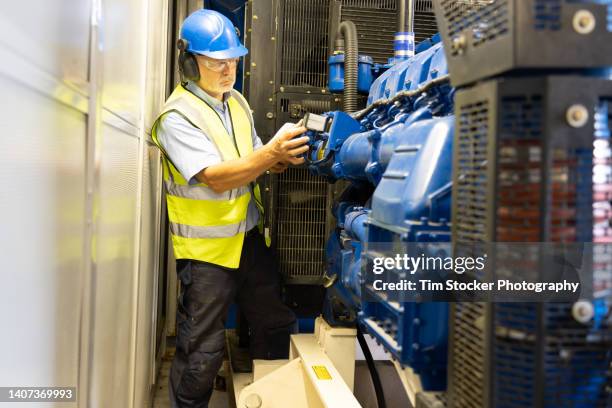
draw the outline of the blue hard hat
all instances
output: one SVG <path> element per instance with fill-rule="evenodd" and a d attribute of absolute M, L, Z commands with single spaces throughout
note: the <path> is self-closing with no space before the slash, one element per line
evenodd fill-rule
<path fill-rule="evenodd" d="M 240 57 L 245 55 L 249 52 L 240 42 L 234 26 L 230 20 L 222 14 L 212 10 L 204 9 L 200 9 L 187 17 L 183 22 L 180 33 L 180 38 L 188 42 L 186 51 L 196 54 L 204 55 L 216 59 L 227 59 Z"/>

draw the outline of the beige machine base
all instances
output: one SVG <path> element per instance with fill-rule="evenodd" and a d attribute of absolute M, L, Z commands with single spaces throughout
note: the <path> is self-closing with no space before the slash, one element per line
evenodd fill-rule
<path fill-rule="evenodd" d="M 232 373 L 231 387 L 237 408 L 319 408 L 326 407 L 335 408 L 340 407 L 344 408 L 361 407 L 353 394 L 355 367 L 355 354 L 356 330 L 348 328 L 332 328 L 320 317 L 315 320 L 315 330 L 313 334 L 300 334 L 291 336 L 290 353 L 290 360 L 253 360 L 253 373 Z M 403 385 L 403 389 L 414 407 L 416 401 L 416 395 L 423 390 L 419 376 L 409 367 L 403 367 L 396 361 L 392 361 Z"/>
<path fill-rule="evenodd" d="M 314 334 L 300 334 L 291 336 L 290 356 L 289 361 L 271 361 L 255 360 L 252 381 L 248 386 L 247 373 L 232 377 L 237 408 L 316 408 L 331 407 L 356 408 L 360 406 L 353 394 L 356 330 L 347 328 L 332 328 L 321 318 L 316 318 Z"/>

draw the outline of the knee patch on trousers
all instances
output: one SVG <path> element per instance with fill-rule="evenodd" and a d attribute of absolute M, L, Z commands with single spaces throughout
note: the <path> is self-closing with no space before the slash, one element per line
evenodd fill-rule
<path fill-rule="evenodd" d="M 222 364 L 225 351 L 221 350 L 217 352 L 207 353 L 198 352 L 191 355 L 186 366 L 177 382 L 178 386 L 176 392 L 176 396 L 179 401 L 186 403 L 194 403 L 200 401 L 208 400 L 212 391 L 215 378 Z"/>

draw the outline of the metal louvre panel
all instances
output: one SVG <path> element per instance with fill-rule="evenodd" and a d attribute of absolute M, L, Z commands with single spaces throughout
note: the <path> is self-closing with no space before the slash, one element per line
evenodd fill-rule
<path fill-rule="evenodd" d="M 346 6 L 358 8 L 365 8 L 387 10 L 396 10 L 397 0 L 343 0 L 342 4 Z"/>
<path fill-rule="evenodd" d="M 307 169 L 291 168 L 277 178 L 277 190 L 275 194 L 274 223 L 279 268 L 288 283 L 319 283 L 323 272 L 323 250 L 325 242 L 327 186 L 326 182 L 309 174 Z M 299 0 L 287 0 L 280 2 L 282 20 L 280 53 L 280 86 L 300 88 L 303 94 L 281 98 L 277 107 L 278 121 L 290 120 L 294 121 L 303 116 L 305 110 L 321 113 L 330 109 L 330 101 L 314 97 L 310 99 L 308 92 L 327 88 L 327 70 L 330 0 L 315 0 L 307 2 Z"/>
<path fill-rule="evenodd" d="M 281 85 L 306 86 L 325 88 L 327 83 L 328 32 L 329 14 L 329 0 L 313 0 L 306 2 L 299 0 L 287 0 L 282 2 L 283 8 L 283 20 L 281 66 Z"/>
<path fill-rule="evenodd" d="M 331 215 L 325 212 L 328 187 L 327 183 L 320 178 L 312 175 L 305 169 L 290 168 L 278 177 L 274 197 L 274 214 L 275 246 L 278 250 L 280 269 L 288 281 L 292 283 L 313 284 L 320 283 L 323 272 L 323 250 L 329 229 Z M 303 93 L 284 93 L 277 101 L 277 123 L 296 122 L 307 112 L 320 114 L 324 112 L 339 109 L 341 97 L 328 94 L 318 95 Z M 294 247 L 299 247 L 300 258 L 295 257 Z M 304 198 L 312 195 L 314 199 L 305 202 Z M 310 234 L 309 238 L 302 234 Z M 305 218 L 300 213 L 307 214 Z M 302 223 L 306 219 L 307 223 Z"/>
<path fill-rule="evenodd" d="M 612 66 L 612 3 L 608 0 L 441 0 L 434 3 L 437 19 L 446 51 L 451 81 L 454 87 L 475 83 L 481 80 L 519 69 L 600 68 Z M 577 35 L 570 18 L 580 9 L 588 10 L 593 16 L 593 21 L 597 21 L 597 30 L 590 31 L 588 35 Z M 543 54 L 539 44 L 563 44 L 563 47 L 548 47 L 547 52 Z"/>
<path fill-rule="evenodd" d="M 453 241 L 458 242 L 610 242 L 610 230 L 612 187 L 612 157 L 609 140 L 611 131 L 609 100 L 612 89 L 612 81 L 580 77 L 504 78 L 461 89 L 456 96 L 457 128 L 454 166 L 456 191 L 453 206 Z M 599 325 L 578 323 L 572 315 L 572 303 L 497 303 L 488 305 L 458 303 L 452 304 L 449 395 L 452 407 L 608 406 L 610 383 L 610 341 L 612 330 L 607 321 Z M 594 128 L 584 128 L 569 133 L 566 122 L 547 113 L 575 103 L 574 88 L 600 98 L 598 102 L 589 98 L 585 108 L 594 113 Z M 582 277 L 582 284 L 600 289 L 585 297 L 597 302 L 609 295 L 600 288 L 609 288 L 611 256 L 600 247 L 591 277 Z M 483 207 L 482 196 L 489 205 Z"/>
<path fill-rule="evenodd" d="M 479 0 L 481 1 L 465 2 L 448 0 L 442 3 L 442 7 L 444 7 L 445 12 L 444 16 L 447 21 L 449 32 L 449 36 L 453 37 L 462 31 L 468 28 L 473 28 L 478 34 L 474 42 L 474 47 L 508 33 L 509 19 L 508 4 L 507 0 L 491 1 Z M 459 50 L 452 50 L 452 55 L 457 55 Z"/>
<path fill-rule="evenodd" d="M 349 20 L 353 21 L 357 27 L 359 42 L 359 53 L 371 56 L 376 63 L 386 64 L 388 58 L 393 57 L 393 42 L 395 33 L 397 29 L 397 1 L 381 0 L 342 0 L 342 21 Z M 417 0 L 415 4 L 415 38 L 417 43 L 431 37 L 437 33 L 437 26 L 431 0 Z"/>
<path fill-rule="evenodd" d="M 431 37 L 438 33 L 438 29 L 436 20 L 435 15 L 431 9 L 417 10 L 415 13 L 415 39 L 417 44 L 422 41 Z"/>
<path fill-rule="evenodd" d="M 456 184 L 457 193 L 454 205 L 456 210 L 455 219 L 455 236 L 459 242 L 486 242 L 487 221 L 486 216 L 487 212 L 486 193 L 489 186 L 489 182 L 486 177 L 488 121 L 489 103 L 485 100 L 463 105 L 459 109 L 457 143 L 458 158 L 456 164 L 456 169 L 459 175 Z"/>
<path fill-rule="evenodd" d="M 454 180 L 455 188 L 453 204 L 453 241 L 460 243 L 479 242 L 489 242 L 489 223 L 487 207 L 487 193 L 491 187 L 491 182 L 488 178 L 488 166 L 490 125 L 489 120 L 490 103 L 488 98 L 472 92 L 456 100 L 456 115 L 457 130 L 455 135 Z M 458 303 L 451 304 L 451 322 L 449 370 L 449 406 L 456 408 L 480 408 L 486 406 L 487 396 L 484 374 L 487 357 L 487 334 L 485 327 L 487 316 L 487 305 L 483 303 Z"/>
<path fill-rule="evenodd" d="M 397 17 L 395 7 L 393 9 L 374 7 L 369 8 L 346 6 L 342 6 L 342 21 L 350 20 L 356 25 L 358 36 L 359 55 L 370 55 L 375 62 L 383 64 L 387 63 L 387 59 L 393 56 L 393 42 L 397 24 Z"/>
<path fill-rule="evenodd" d="M 415 38 L 417 43 L 433 36 L 438 33 L 438 29 L 435 15 L 433 7 L 432 0 L 415 0 Z"/>
<path fill-rule="evenodd" d="M 442 0 L 441 3 L 442 10 L 444 11 L 444 18 L 448 21 L 449 29 L 449 35 L 453 36 L 472 22 L 474 14 L 483 7 L 495 3 L 496 0 Z M 503 4 L 507 1 L 502 0 Z"/>
<path fill-rule="evenodd" d="M 483 327 L 486 316 L 486 304 L 477 302 L 471 303 L 456 302 L 451 305 L 451 333 L 449 371 L 449 406 L 453 408 L 485 408 L 485 384 L 483 376 L 483 367 L 485 367 L 486 357 L 485 353 L 486 347 L 486 339 Z"/>
<path fill-rule="evenodd" d="M 326 237 L 325 232 L 326 220 L 327 184 L 323 179 L 313 177 L 305 168 L 291 168 L 279 176 L 279 191 L 276 209 L 277 239 L 277 249 L 280 271 L 289 283 L 315 283 L 319 282 L 323 272 L 324 249 Z"/>
<path fill-rule="evenodd" d="M 367 8 L 385 10 L 397 10 L 397 0 L 343 0 L 342 3 L 345 6 L 359 8 Z M 415 4 L 414 8 L 416 13 L 420 12 L 433 13 L 433 9 L 432 0 L 415 0 Z"/>

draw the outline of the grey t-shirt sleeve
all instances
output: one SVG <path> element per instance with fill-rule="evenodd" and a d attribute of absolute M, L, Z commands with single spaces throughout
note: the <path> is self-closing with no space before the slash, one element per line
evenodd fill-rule
<path fill-rule="evenodd" d="M 215 145 L 204 132 L 190 124 L 182 115 L 176 112 L 169 112 L 161 118 L 157 130 L 157 138 L 170 160 L 181 174 L 184 179 L 188 180 L 189 184 L 195 184 L 199 182 L 193 177 L 204 169 L 211 166 L 222 162 L 222 158 Z"/>

